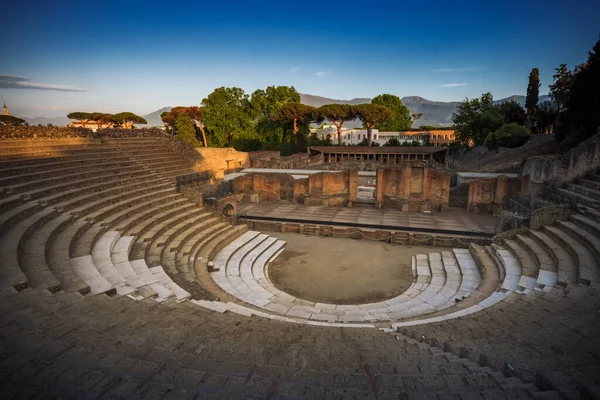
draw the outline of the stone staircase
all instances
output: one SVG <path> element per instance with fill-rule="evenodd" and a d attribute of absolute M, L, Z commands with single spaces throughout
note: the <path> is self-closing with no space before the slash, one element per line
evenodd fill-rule
<path fill-rule="evenodd" d="M 175 258 L 165 259 L 163 270 L 161 257 L 164 245 L 176 244 L 173 249 L 179 249 L 178 235 L 186 231 L 186 244 L 195 245 L 211 232 L 203 221 L 220 226 L 223 240 L 233 240 L 239 230 L 221 222 L 218 218 L 175 192 L 174 176 L 193 172 L 192 165 L 183 157 L 173 152 L 160 139 L 148 138 L 98 140 L 78 138 L 57 140 L 13 140 L 0 142 L 0 249 L 4 255 L 0 261 L 0 287 L 19 292 L 29 287 L 54 293 L 63 291 L 94 295 L 101 293 L 138 299 L 149 297 L 160 301 L 174 296 L 179 300 L 190 297 L 165 273 L 165 269 L 178 278 Z M 135 270 L 124 258 L 123 251 L 117 251 L 118 258 L 114 264 L 111 251 L 122 248 L 127 242 L 133 261 L 148 259 L 150 265 L 145 268 L 138 262 Z M 200 298 L 215 299 L 194 283 L 194 293 Z M 188 279 L 180 283 L 192 284 L 188 267 Z M 182 253 L 179 258 L 185 258 L 190 253 Z M 142 277 L 136 276 L 136 271 L 142 272 Z"/>
<path fill-rule="evenodd" d="M 566 195 L 576 198 L 581 205 L 598 209 L 600 209 L 600 171 L 594 171 L 587 174 L 582 178 L 578 178 L 573 182 L 567 183 L 561 188 L 556 189 L 560 192 Z"/>

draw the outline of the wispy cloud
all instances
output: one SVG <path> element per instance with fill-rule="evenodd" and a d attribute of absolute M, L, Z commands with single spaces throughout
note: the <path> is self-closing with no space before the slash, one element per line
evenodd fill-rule
<path fill-rule="evenodd" d="M 32 82 L 30 78 L 12 75 L 0 74 L 0 88 L 7 89 L 27 89 L 51 91 L 78 92 L 86 91 L 86 89 L 78 88 L 70 86 L 44 83 Z"/>
<path fill-rule="evenodd" d="M 443 84 L 438 86 L 441 87 L 448 88 L 457 87 L 465 86 L 468 84 L 464 83 L 447 83 L 449 84 Z"/>
<path fill-rule="evenodd" d="M 440 73 L 449 72 L 465 72 L 479 70 L 484 68 L 482 67 L 463 67 L 459 68 L 444 68 L 434 69 L 431 71 Z"/>
<path fill-rule="evenodd" d="M 319 77 L 321 77 L 331 74 L 331 71 L 320 71 L 315 74 Z"/>
<path fill-rule="evenodd" d="M 297 73 L 300 69 L 299 67 L 293 67 L 291 68 L 287 71 L 291 74 Z"/>

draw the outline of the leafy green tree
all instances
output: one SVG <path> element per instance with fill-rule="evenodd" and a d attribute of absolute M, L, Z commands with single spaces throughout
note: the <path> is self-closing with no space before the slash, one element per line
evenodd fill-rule
<path fill-rule="evenodd" d="M 161 113 L 161 119 L 167 128 L 167 130 L 172 134 L 176 134 L 176 130 L 175 123 L 179 116 L 183 115 L 187 115 L 189 117 L 195 122 L 195 126 L 197 127 L 201 134 L 204 147 L 207 147 L 206 135 L 205 135 L 203 119 L 204 117 L 202 108 L 195 106 L 184 107 L 182 106 L 176 106 L 178 107 L 173 107 L 170 111 Z"/>
<path fill-rule="evenodd" d="M 505 123 L 516 123 L 521 125 L 525 124 L 527 117 L 525 110 L 518 102 L 512 100 L 510 101 L 504 102 L 497 105 L 502 111 L 504 115 L 504 119 Z"/>
<path fill-rule="evenodd" d="M 406 106 L 404 106 L 401 100 L 398 96 L 389 94 L 381 94 L 372 99 L 371 104 L 374 104 L 386 107 L 395 112 L 395 117 L 388 121 L 382 121 L 379 125 L 379 130 L 388 132 L 395 131 L 405 131 L 410 129 L 412 120 L 411 119 L 410 112 Z"/>
<path fill-rule="evenodd" d="M 541 85 L 539 75 L 539 68 L 533 68 L 529 76 L 529 78 L 526 96 L 525 107 L 527 110 L 527 114 L 528 124 L 530 129 L 534 129 L 536 125 L 536 117 L 537 109 L 539 98 L 539 89 Z"/>
<path fill-rule="evenodd" d="M 356 115 L 353 107 L 349 105 L 345 104 L 327 104 L 329 105 L 324 105 L 318 108 L 318 116 L 322 118 L 328 119 L 336 127 L 337 131 L 338 141 L 338 145 L 342 145 L 341 129 L 342 129 L 344 122 L 356 119 Z"/>
<path fill-rule="evenodd" d="M 574 72 L 568 69 L 566 64 L 562 64 L 557 68 L 555 69 L 555 73 L 553 76 L 553 82 L 550 86 L 550 95 L 559 113 L 562 111 L 568 101 L 570 89 L 573 82 Z"/>
<path fill-rule="evenodd" d="M 72 112 L 67 115 L 67 118 L 74 120 L 82 120 L 86 121 L 90 119 L 91 112 Z"/>
<path fill-rule="evenodd" d="M 0 115 L 0 124 L 3 125 L 10 125 L 17 126 L 25 124 L 26 120 L 10 115 Z"/>
<path fill-rule="evenodd" d="M 588 138 L 597 133 L 600 126 L 600 97 L 598 94 L 600 91 L 600 40 L 598 40 L 590 52 L 587 61 L 578 67 L 574 73 L 573 80 L 569 90 L 567 98 L 557 124 L 556 131 L 557 138 L 561 141 L 561 148 L 566 149 Z"/>
<path fill-rule="evenodd" d="M 234 87 L 232 88 L 221 87 L 216 89 L 202 101 L 205 123 L 205 127 L 211 139 L 217 147 L 224 147 L 232 144 L 232 140 L 236 136 L 253 129 L 253 125 L 250 118 L 250 102 L 248 97 L 241 88 Z"/>
<path fill-rule="evenodd" d="M 372 129 L 379 126 L 380 123 L 392 120 L 395 116 L 395 112 L 384 106 L 373 104 L 360 104 L 353 107 L 356 115 L 362 122 L 367 131 L 368 146 L 371 146 L 372 140 Z"/>
<path fill-rule="evenodd" d="M 272 113 L 271 118 L 272 120 L 281 121 L 293 121 L 293 133 L 297 135 L 300 125 L 304 125 L 317 120 L 318 118 L 317 108 L 299 103 L 285 103 L 279 110 Z"/>
<path fill-rule="evenodd" d="M 484 93 L 481 98 L 467 99 L 460 103 L 452 117 L 456 133 L 456 140 L 464 144 L 472 144 L 479 145 L 483 144 L 488 134 L 495 131 L 504 124 L 504 112 L 498 107 L 494 106 L 492 93 Z"/>
<path fill-rule="evenodd" d="M 175 126 L 177 134 L 175 136 L 176 138 L 193 146 L 194 147 L 198 147 L 198 142 L 196 138 L 196 134 L 194 121 L 188 116 L 184 114 L 178 116 L 175 122 Z"/>
<path fill-rule="evenodd" d="M 518 147 L 524 144 L 530 138 L 530 131 L 524 126 L 514 123 L 504 124 L 494 132 L 489 134 L 486 138 L 484 144 L 490 149 L 495 149 L 499 147 L 507 147 L 509 148 Z"/>

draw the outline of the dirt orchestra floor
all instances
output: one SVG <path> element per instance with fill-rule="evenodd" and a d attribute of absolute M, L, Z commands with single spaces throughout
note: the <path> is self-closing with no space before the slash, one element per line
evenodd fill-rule
<path fill-rule="evenodd" d="M 404 292 L 412 284 L 411 255 L 446 250 L 448 248 L 410 247 L 373 241 L 299 235 L 294 233 L 269 232 L 270 235 L 281 239 L 287 242 L 284 252 L 269 266 L 269 277 L 277 288 L 297 297 L 310 301 L 338 304 L 356 304 L 376 302 L 394 297 Z"/>
<path fill-rule="evenodd" d="M 260 216 L 276 218 L 288 218 L 304 220 L 313 220 L 327 222 L 336 222 L 366 224 L 375 224 L 411 228 L 421 228 L 468 231 L 474 230 L 494 233 L 496 219 L 490 214 L 477 214 L 464 209 L 451 207 L 448 211 L 427 213 L 411 212 L 406 212 L 390 209 L 376 209 L 372 204 L 355 204 L 352 208 L 345 207 L 305 206 L 292 203 L 288 201 L 278 201 L 280 202 L 246 203 L 238 203 L 238 215 L 247 216 Z"/>

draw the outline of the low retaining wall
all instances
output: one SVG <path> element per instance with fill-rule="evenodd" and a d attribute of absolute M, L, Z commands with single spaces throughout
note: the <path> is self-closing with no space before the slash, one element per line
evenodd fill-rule
<path fill-rule="evenodd" d="M 471 243 L 479 242 L 483 238 L 454 236 L 438 234 L 408 232 L 389 230 L 366 229 L 362 228 L 321 225 L 297 223 L 282 222 L 260 221 L 249 219 L 238 220 L 238 223 L 247 225 L 250 230 L 257 230 L 263 232 L 272 232 L 293 233 L 314 236 L 341 238 L 360 240 L 367 240 L 380 241 L 394 244 L 411 246 L 415 245 L 428 246 L 468 248 Z M 487 243 L 491 241 L 491 238 L 486 238 Z"/>

